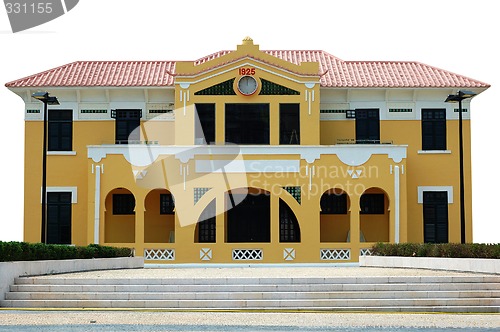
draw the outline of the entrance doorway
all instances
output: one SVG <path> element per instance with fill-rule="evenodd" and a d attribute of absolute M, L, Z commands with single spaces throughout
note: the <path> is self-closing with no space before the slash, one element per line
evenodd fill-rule
<path fill-rule="evenodd" d="M 242 194 L 235 192 L 228 192 L 226 195 L 226 206 L 234 206 L 226 211 L 226 242 L 231 243 L 270 243 L 270 196 L 268 192 L 254 189 L 249 189 L 248 194 Z M 241 202 L 238 204 L 233 204 L 233 202 Z"/>
<path fill-rule="evenodd" d="M 424 243 L 448 243 L 448 193 L 445 191 L 424 191 L 423 196 L 424 241 Z"/>

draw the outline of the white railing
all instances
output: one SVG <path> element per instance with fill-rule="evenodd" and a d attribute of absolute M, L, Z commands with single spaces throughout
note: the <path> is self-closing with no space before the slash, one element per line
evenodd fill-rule
<path fill-rule="evenodd" d="M 320 259 L 323 260 L 350 260 L 350 249 L 320 249 Z"/>
<path fill-rule="evenodd" d="M 158 260 L 171 261 L 175 260 L 175 249 L 145 249 L 144 252 L 144 259 L 147 260 Z"/>
<path fill-rule="evenodd" d="M 232 252 L 232 259 L 235 260 L 262 260 L 263 258 L 263 250 L 261 249 L 233 249 Z"/>

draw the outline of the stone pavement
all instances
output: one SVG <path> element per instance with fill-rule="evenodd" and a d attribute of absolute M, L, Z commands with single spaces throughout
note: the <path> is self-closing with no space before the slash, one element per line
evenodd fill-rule
<path fill-rule="evenodd" d="M 173 312 L 151 311 L 23 311 L 0 310 L 0 331 L 18 332 L 45 331 L 188 331 L 329 331 L 333 330 L 342 331 L 444 331 L 451 330 L 455 332 L 462 331 L 500 331 L 500 315 L 496 314 L 485 315 L 451 314 L 385 314 L 363 313 L 277 313 L 255 312 L 250 313 L 228 312 Z"/>
<path fill-rule="evenodd" d="M 306 278 L 311 277 L 355 277 L 363 276 L 368 277 L 389 276 L 476 276 L 480 274 L 472 273 L 418 269 L 388 268 L 362 267 L 347 266 L 349 267 L 325 267 L 317 266 L 285 267 L 276 265 L 261 267 L 257 266 L 247 267 L 192 267 L 188 268 L 169 265 L 167 268 L 154 268 L 115 270 L 94 271 L 47 276 L 46 278 L 121 278 L 131 279 L 150 278 L 184 278 L 188 279 L 197 278 L 239 278 L 250 277 L 254 278 L 259 277 L 263 278 L 268 277 L 293 277 L 297 278 L 302 277 Z"/>

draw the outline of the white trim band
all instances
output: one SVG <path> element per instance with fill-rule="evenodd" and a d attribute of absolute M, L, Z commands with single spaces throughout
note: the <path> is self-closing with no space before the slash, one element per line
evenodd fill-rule
<path fill-rule="evenodd" d="M 76 204 L 78 202 L 77 199 L 77 187 L 47 187 L 46 190 L 47 193 L 52 192 L 71 192 L 71 202 L 72 204 Z"/>
<path fill-rule="evenodd" d="M 448 204 L 452 204 L 453 202 L 453 186 L 420 186 L 416 189 L 418 189 L 418 202 L 419 204 L 423 204 L 423 193 L 429 191 L 445 191 L 447 192 L 447 196 Z"/>

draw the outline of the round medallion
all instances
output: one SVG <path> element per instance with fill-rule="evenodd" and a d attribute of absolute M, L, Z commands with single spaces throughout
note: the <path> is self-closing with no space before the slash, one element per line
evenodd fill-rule
<path fill-rule="evenodd" d="M 251 95 L 256 92 L 258 86 L 257 81 L 253 76 L 242 76 L 239 80 L 237 86 L 240 93 L 244 95 Z"/>

